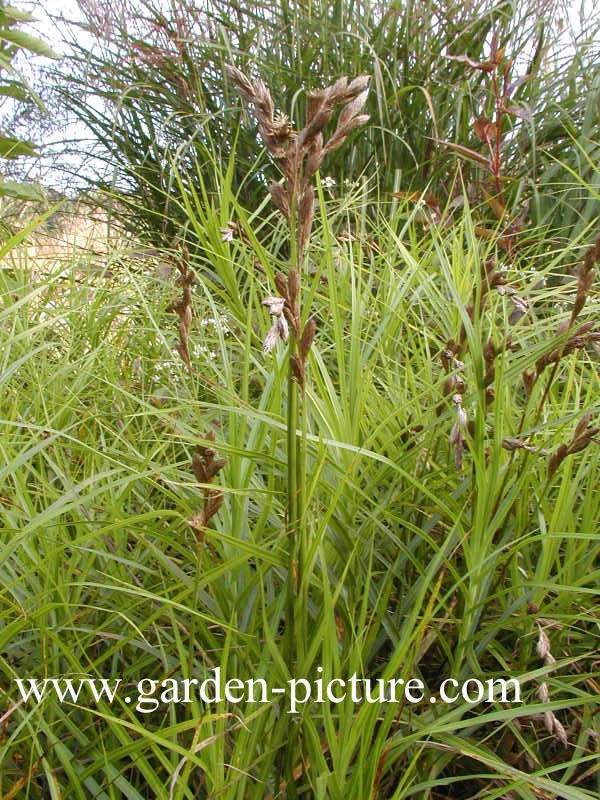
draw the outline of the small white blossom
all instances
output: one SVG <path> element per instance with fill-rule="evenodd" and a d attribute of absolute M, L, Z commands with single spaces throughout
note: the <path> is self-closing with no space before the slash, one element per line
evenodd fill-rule
<path fill-rule="evenodd" d="M 283 312 L 285 302 L 284 298 L 275 296 L 269 296 L 262 301 L 263 305 L 267 306 L 271 317 L 273 317 L 273 323 L 266 336 L 263 346 L 263 353 L 267 354 L 273 350 L 278 339 L 280 338 L 287 342 L 289 334 L 288 324 Z"/>
<path fill-rule="evenodd" d="M 284 298 L 275 296 L 267 296 L 262 302 L 262 304 L 268 307 L 270 316 L 279 317 L 282 315 L 285 302 Z"/>
<path fill-rule="evenodd" d="M 263 354 L 267 355 L 269 353 L 273 350 L 280 335 L 279 327 L 277 321 L 271 326 L 268 332 L 263 344 Z"/>
<path fill-rule="evenodd" d="M 232 221 L 228 221 L 227 226 L 220 228 L 221 236 L 221 240 L 224 242 L 229 242 L 233 241 L 236 231 L 237 227 L 236 223 Z"/>

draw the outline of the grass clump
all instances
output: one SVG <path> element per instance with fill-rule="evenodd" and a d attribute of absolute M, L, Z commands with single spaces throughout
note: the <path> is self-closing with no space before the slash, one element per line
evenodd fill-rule
<path fill-rule="evenodd" d="M 310 348 L 299 439 L 306 449 L 305 527 L 307 551 L 302 589 L 290 558 L 287 402 L 289 354 L 277 347 L 265 358 L 262 345 L 270 323 L 263 304 L 278 271 L 252 233 L 258 218 L 231 202 L 237 234 L 223 243 L 221 215 L 199 203 L 193 222 L 214 245 L 211 282 L 174 267 L 167 283 L 116 256 L 111 280 L 93 275 L 65 285 L 57 272 L 30 282 L 31 265 L 6 252 L 3 275 L 3 587 L 2 666 L 6 732 L 2 744 L 2 792 L 44 797 L 55 784 L 74 796 L 259 797 L 293 794 L 324 797 L 476 797 L 482 792 L 529 798 L 537 792 L 583 799 L 596 795 L 596 727 L 594 677 L 597 565 L 597 357 L 592 328 L 597 289 L 590 279 L 594 251 L 555 255 L 580 260 L 580 276 L 560 291 L 529 287 L 519 268 L 500 269 L 503 249 L 477 233 L 467 213 L 459 224 L 423 232 L 409 200 L 371 220 L 364 195 L 344 203 L 330 200 L 318 181 L 312 237 L 305 244 L 302 286 L 319 331 Z M 280 696 L 263 703 L 207 702 L 192 691 L 189 702 L 127 703 L 141 681 L 160 681 L 211 678 L 217 666 L 224 678 L 263 679 L 269 687 L 287 687 L 290 679 L 421 680 L 435 702 L 307 702 L 291 715 Z M 86 699 L 21 703 L 14 680 L 18 677 L 122 678 L 124 688 L 111 703 Z M 444 703 L 439 695 L 442 681 L 506 677 L 518 679 L 524 702 Z M 295 639 L 291 663 L 285 635 L 290 581 L 294 590 Z M 185 332 L 192 372 L 178 350 Z"/>

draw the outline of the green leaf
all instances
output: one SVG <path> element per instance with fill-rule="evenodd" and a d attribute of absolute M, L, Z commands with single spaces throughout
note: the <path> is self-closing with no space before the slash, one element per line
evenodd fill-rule
<path fill-rule="evenodd" d="M 30 34 L 25 33 L 21 31 L 9 29 L 4 29 L 0 34 L 0 39 L 14 44 L 36 54 L 45 56 L 50 58 L 59 59 L 60 55 L 44 42 L 40 39 Z"/>
<path fill-rule="evenodd" d="M 40 201 L 44 199 L 44 192 L 41 186 L 37 184 L 31 184 L 13 181 L 0 180 L 0 196 L 8 196 L 17 198 L 22 200 L 33 201 Z"/>
<path fill-rule="evenodd" d="M 34 20 L 33 15 L 26 11 L 21 10 L 11 6 L 6 6 L 0 10 L 0 24 L 10 24 L 16 22 L 28 22 Z"/>
<path fill-rule="evenodd" d="M 24 86 L 18 82 L 14 81 L 10 81 L 4 85 L 0 85 L 0 96 L 12 97 L 12 98 L 21 102 L 27 102 L 31 99 L 29 94 Z"/>
<path fill-rule="evenodd" d="M 33 143 L 31 142 L 21 140 L 17 138 L 0 135 L 0 157 L 7 158 L 16 158 L 22 156 L 37 156 L 38 154 Z"/>

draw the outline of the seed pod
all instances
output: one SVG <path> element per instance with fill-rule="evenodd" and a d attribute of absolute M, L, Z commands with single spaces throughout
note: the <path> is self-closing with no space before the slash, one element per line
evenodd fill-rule
<path fill-rule="evenodd" d="M 316 331 L 316 323 L 312 317 L 306 322 L 299 345 L 299 350 L 301 358 L 305 361 L 311 349 Z"/>
<path fill-rule="evenodd" d="M 292 356 L 290 359 L 290 366 L 293 380 L 295 380 L 299 384 L 302 389 L 304 389 L 305 383 L 305 368 L 304 363 L 299 356 Z"/>
<path fill-rule="evenodd" d="M 564 459 L 568 454 L 568 446 L 562 443 L 552 455 L 549 461 L 548 468 L 548 477 L 550 478 L 556 471 Z"/>
<path fill-rule="evenodd" d="M 199 454 L 195 453 L 192 458 L 192 467 L 194 474 L 196 478 L 199 483 L 207 483 L 208 481 L 205 465 L 203 457 Z"/>
<path fill-rule="evenodd" d="M 298 207 L 298 211 L 299 233 L 298 237 L 299 245 L 299 253 L 301 258 L 307 243 L 309 239 L 312 227 L 314 212 L 314 190 L 312 185 L 308 185 L 305 189 L 300 199 Z"/>
<path fill-rule="evenodd" d="M 288 195 L 281 184 L 277 183 L 271 183 L 268 188 L 274 203 L 278 210 L 282 213 L 286 220 L 290 221 L 290 207 Z"/>
<path fill-rule="evenodd" d="M 274 281 L 277 289 L 280 295 L 289 303 L 290 300 L 288 292 L 288 287 L 287 282 L 285 276 L 281 273 L 277 273 L 275 276 Z"/>
<path fill-rule="evenodd" d="M 298 298 L 300 287 L 300 279 L 298 271 L 295 269 L 290 269 L 287 282 L 288 295 L 288 299 L 291 306 L 294 306 Z"/>

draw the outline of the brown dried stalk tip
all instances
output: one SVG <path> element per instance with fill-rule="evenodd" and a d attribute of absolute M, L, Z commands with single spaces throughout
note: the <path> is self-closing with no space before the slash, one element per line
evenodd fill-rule
<path fill-rule="evenodd" d="M 300 254 L 302 254 L 309 239 L 313 221 L 314 211 L 314 190 L 312 185 L 308 185 L 304 190 L 298 202 L 298 222 L 299 226 L 298 235 L 298 246 Z"/>
<path fill-rule="evenodd" d="M 292 212 L 296 212 L 299 226 L 299 246 L 300 258 L 311 231 L 314 197 L 310 181 L 320 166 L 326 153 L 339 147 L 352 130 L 366 122 L 370 118 L 361 112 L 368 94 L 369 76 L 359 76 L 350 81 L 344 76 L 326 89 L 307 91 L 306 125 L 299 131 L 293 130 L 287 117 L 275 114 L 273 101 L 266 85 L 260 80 L 252 82 L 236 67 L 226 65 L 227 75 L 245 101 L 253 104 L 261 138 L 270 154 L 277 162 L 285 177 L 284 184 L 272 184 L 269 189 L 275 205 L 290 224 Z M 336 105 L 343 105 L 335 130 L 328 142 L 324 142 L 323 131 L 331 119 Z"/>
<path fill-rule="evenodd" d="M 536 363 L 535 367 L 538 374 L 546 367 L 550 364 L 559 362 L 563 357 L 568 355 L 578 349 L 581 349 L 589 345 L 594 345 L 600 341 L 600 332 L 595 330 L 596 325 L 596 321 L 590 321 L 579 326 L 569 337 L 565 345 L 561 348 L 557 348 L 542 356 Z M 562 322 L 557 335 L 563 334 L 570 329 L 570 321 Z"/>
<path fill-rule="evenodd" d="M 286 303 L 290 303 L 290 298 L 288 292 L 288 283 L 284 274 L 282 273 L 276 273 L 274 280 L 276 288 L 281 296 L 285 299 Z"/>
<path fill-rule="evenodd" d="M 463 377 L 459 375 L 452 374 L 445 379 L 442 391 L 443 395 L 446 397 L 456 394 L 463 395 L 466 390 L 466 383 Z"/>
<path fill-rule="evenodd" d="M 537 455 L 544 456 L 548 455 L 548 451 L 540 447 L 532 446 L 521 440 L 516 438 L 505 438 L 502 442 L 502 447 L 511 452 L 520 449 L 522 449 L 526 451 Z"/>
<path fill-rule="evenodd" d="M 537 371 L 534 369 L 528 368 L 530 369 L 525 369 L 522 373 L 522 378 L 527 398 L 530 397 L 532 391 L 537 379 L 538 375 Z"/>
<path fill-rule="evenodd" d="M 274 203 L 277 208 L 282 214 L 289 224 L 291 213 L 289 198 L 283 186 L 279 183 L 271 183 L 268 188 Z"/>
<path fill-rule="evenodd" d="M 302 390 L 304 391 L 306 374 L 305 363 L 300 356 L 290 356 L 290 367 L 293 380 L 298 383 Z"/>
<path fill-rule="evenodd" d="M 179 335 L 179 341 L 176 348 L 190 373 L 192 372 L 191 360 L 189 347 L 192 318 L 192 299 L 191 286 L 195 276 L 189 265 L 189 252 L 184 245 L 180 257 L 171 259 L 174 263 L 180 275 L 179 281 L 182 286 L 182 294 L 172 305 L 172 310 L 178 314 L 180 321 L 178 329 Z"/>
<path fill-rule="evenodd" d="M 203 493 L 204 508 L 196 513 L 187 521 L 195 533 L 199 542 L 201 541 L 209 521 L 221 508 L 223 501 L 222 492 L 213 486 L 214 479 L 227 463 L 226 459 L 217 459 L 215 449 L 211 446 L 201 446 L 198 452 L 192 456 L 192 470 L 199 483 L 204 484 L 202 489 Z M 214 431 L 210 431 L 206 436 L 207 440 L 214 441 L 215 437 Z"/>
<path fill-rule="evenodd" d="M 544 724 L 549 734 L 554 734 L 559 741 L 566 747 L 569 743 L 565 729 L 561 722 L 551 710 L 546 710 L 543 715 Z M 551 645 L 550 640 L 545 631 L 538 622 L 538 641 L 536 647 L 536 651 L 546 666 L 551 666 L 557 661 L 551 651 Z M 550 701 L 550 695 L 547 682 L 542 682 L 539 687 L 538 692 L 538 697 L 543 705 L 547 705 Z"/>
<path fill-rule="evenodd" d="M 311 317 L 307 322 L 304 328 L 299 345 L 300 356 L 304 362 L 307 358 L 313 343 L 316 331 L 316 321 Z"/>
<path fill-rule="evenodd" d="M 288 295 L 290 306 L 294 306 L 298 300 L 300 289 L 300 277 L 298 271 L 292 267 L 289 272 L 287 280 Z"/>
<path fill-rule="evenodd" d="M 577 425 L 571 441 L 567 444 L 562 443 L 551 456 L 548 466 L 548 478 L 552 477 L 564 459 L 568 456 L 584 450 L 593 441 L 600 431 L 600 427 L 593 427 L 589 424 L 592 418 L 591 413 L 585 413 Z"/>
<path fill-rule="evenodd" d="M 270 154 L 277 160 L 285 159 L 291 142 L 296 138 L 287 116 L 275 114 L 274 104 L 269 90 L 262 80 L 258 80 L 253 83 L 238 69 L 230 65 L 226 65 L 226 71 L 229 78 L 233 83 L 241 97 L 248 102 L 254 105 L 254 111 L 259 127 L 259 131 L 265 145 Z"/>
<path fill-rule="evenodd" d="M 600 237 L 598 237 L 595 242 L 586 252 L 577 274 L 578 281 L 577 288 L 577 292 L 573 308 L 571 312 L 570 324 L 572 324 L 585 305 L 586 300 L 594 282 L 596 275 L 595 265 L 600 261 Z"/>

